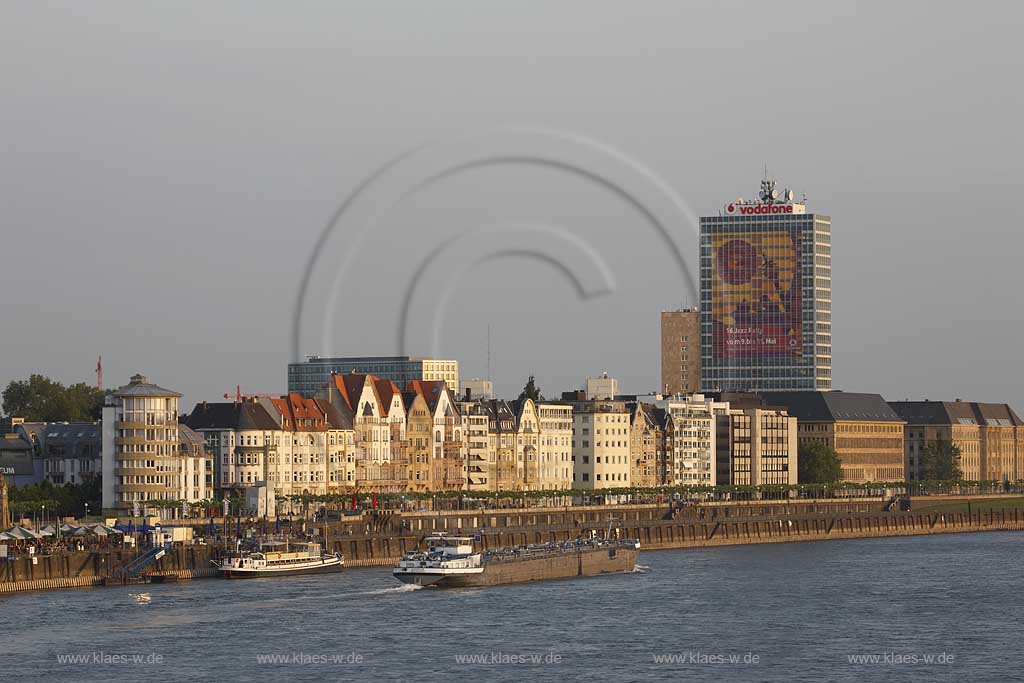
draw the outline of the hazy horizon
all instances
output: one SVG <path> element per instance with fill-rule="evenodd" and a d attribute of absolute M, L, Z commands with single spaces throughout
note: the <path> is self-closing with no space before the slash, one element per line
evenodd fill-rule
<path fill-rule="evenodd" d="M 652 2 L 628 9 L 608 1 L 481 8 L 441 1 L 425 6 L 376 3 L 147 7 L 125 2 L 97 6 L 26 3 L 0 9 L 0 56 L 6 64 L 2 171 L 5 316 L 0 345 L 0 387 L 36 371 L 66 383 L 95 381 L 94 366 L 102 353 L 106 387 L 122 385 L 136 372 L 185 395 L 181 409 L 234 391 L 285 392 L 295 303 L 304 268 L 322 231 L 343 200 L 377 168 L 413 148 L 479 131 L 518 126 L 565 131 L 605 143 L 647 166 L 701 216 L 756 192 L 765 164 L 781 185 L 807 195 L 808 210 L 832 216 L 834 388 L 881 393 L 886 398 L 1006 402 L 1024 409 L 1024 394 L 1013 371 L 1024 326 L 1016 304 L 1022 285 L 1022 137 L 1020 6 L 937 6 L 929 3 L 832 5 Z M 655 391 L 660 381 L 660 312 L 689 304 L 685 280 L 634 206 L 591 181 L 552 169 L 508 165 L 455 176 L 415 193 L 389 211 L 358 251 L 359 276 L 339 292 L 332 349 L 305 338 L 301 355 L 396 355 L 395 312 L 418 260 L 454 232 L 517 222 L 554 225 L 594 247 L 614 277 L 614 292 L 581 301 L 563 272 L 540 259 L 522 255 L 492 259 L 463 273 L 447 305 L 439 356 L 459 359 L 461 378 L 486 377 L 487 325 L 491 325 L 491 372 L 498 395 L 515 397 L 531 373 L 547 396 L 581 386 L 586 377 L 609 371 L 625 394 Z M 694 265 L 698 238 L 677 234 Z M 409 352 L 429 356 L 430 342 L 424 329 L 422 345 Z"/>

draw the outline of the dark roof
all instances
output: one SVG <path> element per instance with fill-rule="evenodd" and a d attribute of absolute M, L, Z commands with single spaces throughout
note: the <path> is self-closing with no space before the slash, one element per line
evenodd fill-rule
<path fill-rule="evenodd" d="M 662 429 L 664 429 L 666 425 L 666 421 L 669 413 L 663 408 L 658 407 L 653 404 L 645 404 L 645 408 L 655 425 Z"/>
<path fill-rule="evenodd" d="M 201 453 L 205 450 L 205 440 L 203 436 L 186 425 L 178 424 L 179 442 L 182 446 L 191 447 L 198 447 Z"/>
<path fill-rule="evenodd" d="M 15 426 L 14 433 L 23 433 L 23 435 L 34 442 L 38 443 L 48 423 L 38 422 L 28 422 Z"/>
<path fill-rule="evenodd" d="M 12 453 L 32 452 L 32 445 L 27 441 L 20 437 L 14 437 L 10 435 L 6 435 L 0 438 L 0 451 Z"/>
<path fill-rule="evenodd" d="M 5 472 L 10 468 L 15 476 L 29 476 L 34 474 L 32 455 L 33 445 L 22 438 L 9 438 L 0 435 L 0 466 Z"/>
<path fill-rule="evenodd" d="M 328 424 L 331 429 L 350 431 L 353 430 L 353 414 L 346 409 L 339 409 L 339 407 L 324 400 L 316 399 L 317 403 L 326 413 Z"/>
<path fill-rule="evenodd" d="M 837 391 L 826 392 L 806 391 L 793 391 L 789 392 L 767 392 L 760 394 L 767 404 L 786 408 L 791 416 L 797 417 L 799 421 L 814 422 L 847 421 L 882 422 L 900 422 L 904 421 L 879 394 L 860 393 Z"/>
<path fill-rule="evenodd" d="M 114 394 L 121 397 L 134 396 L 167 397 L 181 397 L 181 394 L 161 387 L 157 385 L 150 383 L 147 377 L 140 374 L 136 374 L 130 378 L 130 383 L 119 388 Z"/>
<path fill-rule="evenodd" d="M 979 403 L 972 403 L 971 405 L 977 415 L 981 417 L 987 425 L 997 424 L 1005 426 L 1016 425 L 1024 425 L 1020 418 L 1012 409 L 1009 405 L 1005 404 Z"/>
<path fill-rule="evenodd" d="M 198 403 L 185 421 L 187 426 L 195 430 L 210 429 L 253 430 L 277 430 L 281 428 L 278 422 L 260 403 L 252 401 L 232 402 Z"/>
<path fill-rule="evenodd" d="M 896 401 L 890 403 L 891 408 L 909 424 L 928 424 L 937 425 L 972 424 L 998 426 L 1024 425 L 1024 423 L 1008 404 L 981 403 L 958 401 L 947 402 L 939 401 Z"/>
<path fill-rule="evenodd" d="M 47 423 L 42 433 L 47 443 L 51 440 L 72 441 L 80 439 L 90 440 L 97 440 L 101 438 L 100 427 L 97 423 Z"/>

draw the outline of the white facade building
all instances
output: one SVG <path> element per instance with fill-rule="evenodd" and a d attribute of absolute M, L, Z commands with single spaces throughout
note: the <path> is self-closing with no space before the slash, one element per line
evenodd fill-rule
<path fill-rule="evenodd" d="M 665 454 L 666 464 L 665 478 L 667 485 L 696 485 L 713 486 L 717 485 L 716 466 L 716 452 L 717 426 L 720 419 L 728 421 L 729 403 L 715 401 L 699 393 L 686 396 L 678 396 L 657 402 L 658 407 L 664 409 L 667 415 Z"/>
<path fill-rule="evenodd" d="M 618 383 L 617 379 L 610 377 L 607 372 L 603 372 L 599 377 L 588 377 L 586 381 L 586 398 L 588 401 L 599 400 L 613 400 L 618 394 Z"/>
<path fill-rule="evenodd" d="M 181 510 L 179 503 L 192 503 L 208 499 L 212 493 L 207 486 L 206 448 L 197 448 L 188 437 L 183 442 L 179 432 L 178 417 L 179 394 L 153 384 L 143 375 L 134 375 L 129 383 L 107 398 L 102 420 L 102 492 L 103 508 L 116 511 L 142 507 L 151 502 L 177 502 L 169 508 Z"/>
<path fill-rule="evenodd" d="M 470 400 L 490 399 L 494 397 L 493 382 L 490 380 L 475 378 L 461 380 L 461 385 L 462 395 L 465 395 L 468 391 Z"/>
<path fill-rule="evenodd" d="M 537 472 L 538 488 L 542 490 L 559 490 L 572 488 L 573 482 L 572 444 L 573 422 L 573 410 L 572 405 L 540 403 L 536 405 L 539 422 L 540 441 Z"/>
<path fill-rule="evenodd" d="M 573 414 L 573 429 L 572 448 L 574 488 L 614 488 L 630 486 L 630 413 L 625 403 L 620 401 L 572 402 Z"/>

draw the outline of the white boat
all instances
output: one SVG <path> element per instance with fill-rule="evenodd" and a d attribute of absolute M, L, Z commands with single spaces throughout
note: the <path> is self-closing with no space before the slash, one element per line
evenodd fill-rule
<path fill-rule="evenodd" d="M 403 582 L 424 586 L 433 585 L 450 577 L 466 577 L 482 574 L 484 570 L 483 553 L 474 551 L 473 537 L 449 537 L 442 534 L 425 538 L 426 550 L 406 553 L 393 569 L 393 576 Z"/>
<path fill-rule="evenodd" d="M 298 574 L 314 574 L 340 571 L 344 565 L 344 557 L 339 553 L 323 553 L 319 543 L 296 543 L 289 545 L 284 543 L 272 542 L 263 544 L 258 551 L 242 553 L 226 557 L 222 560 L 218 568 L 225 578 L 250 578 L 268 576 L 282 576 Z M 283 550 L 276 549 L 284 546 Z"/>

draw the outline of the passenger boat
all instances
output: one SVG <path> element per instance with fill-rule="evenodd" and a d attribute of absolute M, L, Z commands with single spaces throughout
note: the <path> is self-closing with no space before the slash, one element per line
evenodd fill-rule
<path fill-rule="evenodd" d="M 319 543 L 297 543 L 289 544 L 278 542 L 263 543 L 258 551 L 240 553 L 223 558 L 217 568 L 225 578 L 248 578 L 268 576 L 282 576 L 300 574 L 314 574 L 340 571 L 344 565 L 344 557 L 339 553 L 323 553 Z M 277 550 L 284 545 L 284 550 Z"/>
<path fill-rule="evenodd" d="M 474 549 L 474 537 L 449 537 L 442 534 L 425 538 L 426 551 L 407 552 L 393 569 L 393 576 L 401 582 L 425 586 L 450 587 L 473 587 L 625 572 L 635 570 L 640 547 L 639 541 L 596 538 L 559 543 L 528 545 L 492 551 L 479 551 Z"/>

